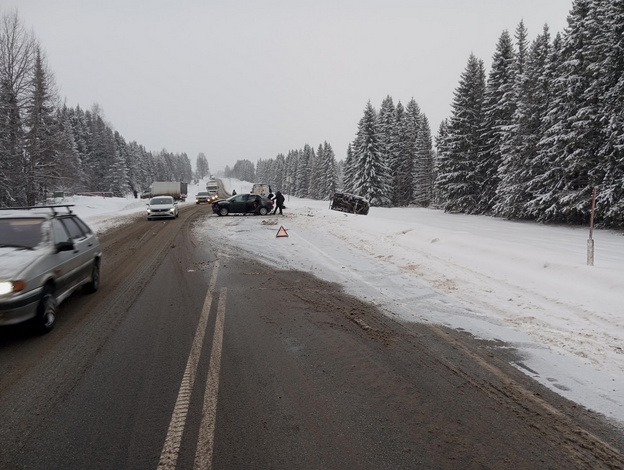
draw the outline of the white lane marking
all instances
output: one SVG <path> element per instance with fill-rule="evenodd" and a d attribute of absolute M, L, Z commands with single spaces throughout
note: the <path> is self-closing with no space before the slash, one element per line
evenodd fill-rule
<path fill-rule="evenodd" d="M 214 266 L 207 294 L 202 309 L 202 311 L 181 384 L 168 430 L 163 446 L 158 466 L 158 469 L 168 470 L 169 469 L 175 469 L 179 453 L 183 433 L 189 406 L 191 394 L 195 378 L 202 347 L 207 324 L 219 267 L 219 261 L 217 261 Z"/>
<path fill-rule="evenodd" d="M 212 458 L 214 447 L 214 439 L 216 419 L 216 413 L 220 371 L 221 363 L 225 308 L 226 302 L 227 288 L 222 288 L 220 292 L 214 335 L 209 368 L 204 398 L 204 402 L 195 459 L 194 468 L 197 469 L 208 470 L 212 468 Z"/>

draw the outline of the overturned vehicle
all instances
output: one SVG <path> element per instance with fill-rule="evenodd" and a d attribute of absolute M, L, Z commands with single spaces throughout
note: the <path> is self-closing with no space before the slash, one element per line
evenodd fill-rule
<path fill-rule="evenodd" d="M 347 193 L 334 193 L 334 194 L 330 202 L 330 209 L 334 210 L 362 215 L 367 215 L 370 207 L 369 202 L 365 199 L 363 197 Z"/>

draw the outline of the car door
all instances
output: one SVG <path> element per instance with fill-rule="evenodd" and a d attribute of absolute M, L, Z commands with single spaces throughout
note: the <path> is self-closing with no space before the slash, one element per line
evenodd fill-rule
<path fill-rule="evenodd" d="M 230 203 L 229 212 L 234 213 L 244 213 L 246 205 L 247 194 L 238 195 L 231 199 Z"/>
<path fill-rule="evenodd" d="M 73 269 L 70 276 L 68 287 L 70 288 L 89 277 L 91 273 L 92 266 L 92 262 L 95 256 L 96 245 L 95 241 L 95 237 L 82 221 L 79 222 L 76 217 L 65 217 L 59 219 L 65 228 L 68 234 L 70 239 L 74 244 L 73 256 L 71 262 Z M 89 233 L 84 233 L 86 229 Z"/>
<path fill-rule="evenodd" d="M 246 199 L 245 211 L 246 213 L 255 212 L 260 202 L 260 196 L 253 194 L 249 194 L 247 200 Z"/>
<path fill-rule="evenodd" d="M 57 291 L 57 296 L 62 295 L 70 289 L 74 283 L 80 266 L 80 261 L 74 252 L 75 248 L 71 250 L 53 251 L 49 254 L 50 264 L 49 272 L 53 272 Z M 67 229 L 60 219 L 51 220 L 54 243 L 55 247 L 62 243 L 73 242 Z"/>

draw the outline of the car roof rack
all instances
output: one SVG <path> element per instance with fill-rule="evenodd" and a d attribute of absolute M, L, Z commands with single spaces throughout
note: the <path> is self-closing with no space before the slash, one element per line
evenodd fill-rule
<path fill-rule="evenodd" d="M 55 215 L 59 215 L 59 212 L 55 209 L 60 208 L 65 208 L 68 214 L 72 214 L 72 210 L 70 208 L 76 206 L 73 204 L 65 204 L 63 205 L 51 205 L 35 206 L 13 207 L 4 207 L 0 208 L 0 210 L 22 210 L 45 209 L 51 209 L 54 216 Z"/>

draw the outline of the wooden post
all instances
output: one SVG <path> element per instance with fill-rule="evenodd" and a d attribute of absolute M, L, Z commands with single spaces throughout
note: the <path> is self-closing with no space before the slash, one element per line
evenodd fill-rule
<path fill-rule="evenodd" d="M 594 266 L 594 246 L 593 233 L 594 217 L 595 207 L 596 193 L 596 189 L 594 186 L 592 197 L 592 205 L 590 219 L 590 227 L 589 238 L 587 244 L 587 266 Z"/>

